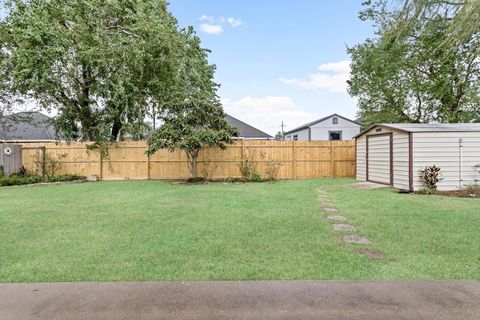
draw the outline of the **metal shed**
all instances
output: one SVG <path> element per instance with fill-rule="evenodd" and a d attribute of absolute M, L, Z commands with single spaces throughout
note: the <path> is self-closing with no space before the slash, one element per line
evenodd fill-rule
<path fill-rule="evenodd" d="M 462 123 L 460 124 L 378 124 L 372 126 L 355 137 L 356 143 L 356 179 L 360 181 L 369 181 L 392 186 L 396 188 L 412 191 L 417 191 L 424 188 L 419 172 L 426 166 L 436 165 L 441 168 L 441 180 L 438 185 L 439 190 L 455 190 L 480 182 L 480 174 L 478 165 L 480 165 L 480 124 Z"/>

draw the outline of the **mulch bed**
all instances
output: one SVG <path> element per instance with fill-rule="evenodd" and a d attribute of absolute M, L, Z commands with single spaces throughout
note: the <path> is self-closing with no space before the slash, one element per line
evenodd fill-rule
<path fill-rule="evenodd" d="M 457 190 L 449 191 L 437 191 L 433 193 L 433 195 L 437 195 L 454 197 L 469 198 L 480 198 L 480 187 L 476 187 L 474 188 L 470 188 Z M 417 191 L 419 192 L 415 192 L 415 194 L 426 195 L 427 195 L 427 193 L 423 191 Z"/>

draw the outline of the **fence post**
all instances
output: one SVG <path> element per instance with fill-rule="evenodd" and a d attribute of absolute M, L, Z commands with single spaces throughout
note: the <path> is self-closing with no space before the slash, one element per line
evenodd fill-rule
<path fill-rule="evenodd" d="M 103 180 L 103 158 L 102 151 L 103 150 L 99 149 L 99 180 Z"/>
<path fill-rule="evenodd" d="M 296 180 L 296 141 L 294 140 L 292 140 L 292 153 L 293 157 L 292 162 L 292 179 Z"/>
<path fill-rule="evenodd" d="M 245 139 L 242 139 L 242 146 L 241 153 L 242 167 L 246 166 L 245 165 Z"/>
<path fill-rule="evenodd" d="M 147 152 L 147 180 L 148 180 L 152 179 L 150 177 L 150 156 Z"/>
<path fill-rule="evenodd" d="M 334 145 L 332 139 L 330 142 L 330 157 L 331 163 L 330 161 L 331 169 L 331 177 L 334 178 L 335 176 L 335 171 L 334 154 Z"/>

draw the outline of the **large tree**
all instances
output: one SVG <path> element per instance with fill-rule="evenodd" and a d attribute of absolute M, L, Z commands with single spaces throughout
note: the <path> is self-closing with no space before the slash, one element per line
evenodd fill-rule
<path fill-rule="evenodd" d="M 178 80 L 179 69 L 187 47 L 188 32 L 178 28 L 176 19 L 167 11 L 167 3 L 163 0 L 29 0 L 5 0 L 7 15 L 0 23 L 0 38 L 2 49 L 0 59 L 0 82 L 12 96 L 30 98 L 36 101 L 41 109 L 52 110 L 58 115 L 53 120 L 60 135 L 68 139 L 104 141 L 121 139 L 126 133 L 139 139 L 145 132 L 145 119 L 154 107 L 171 103 L 172 99 L 180 97 L 177 91 L 183 92 L 185 84 Z"/>
<path fill-rule="evenodd" d="M 464 33 L 462 37 L 453 38 L 452 33 L 465 9 L 459 4 L 455 4 L 456 11 L 445 10 L 450 5 L 443 1 L 424 1 L 403 1 L 404 6 L 396 8 L 391 1 L 381 0 L 374 3 L 366 2 L 367 9 L 362 12 L 362 18 L 372 19 L 377 27 L 376 38 L 348 49 L 352 57 L 352 70 L 349 85 L 349 93 L 358 99 L 360 117 L 366 125 L 378 122 L 480 122 L 480 45 L 479 41 L 480 31 Z M 413 3 L 417 5 L 416 10 L 412 9 Z"/>

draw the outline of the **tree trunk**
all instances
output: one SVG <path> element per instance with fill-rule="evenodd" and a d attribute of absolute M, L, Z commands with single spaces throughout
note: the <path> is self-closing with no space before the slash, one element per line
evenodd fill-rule
<path fill-rule="evenodd" d="M 119 118 L 115 118 L 112 127 L 110 140 L 113 142 L 118 140 L 116 139 L 118 138 L 123 124 L 122 123 Z"/>
<path fill-rule="evenodd" d="M 189 169 L 190 173 L 190 177 L 196 177 L 197 175 L 197 160 L 199 152 L 200 151 L 193 151 L 191 152 L 187 152 L 187 156 Z"/>

